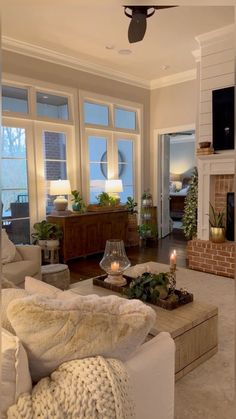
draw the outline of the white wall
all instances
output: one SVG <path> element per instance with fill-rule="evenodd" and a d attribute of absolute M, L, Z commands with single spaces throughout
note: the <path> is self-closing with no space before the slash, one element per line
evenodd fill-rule
<path fill-rule="evenodd" d="M 235 51 L 234 40 L 234 32 L 230 30 L 231 26 L 225 28 L 225 32 L 222 30 L 210 32 L 206 36 L 202 35 L 198 37 L 201 51 L 200 72 L 200 96 L 199 119 L 199 134 L 198 141 L 212 141 L 212 91 L 218 89 L 231 86 L 235 84 L 234 63 L 234 55 Z"/>
<path fill-rule="evenodd" d="M 176 174 L 180 174 L 184 173 L 188 171 L 194 167 L 196 163 L 195 160 L 195 142 L 186 140 L 187 141 L 179 142 L 175 142 L 173 144 L 170 140 L 170 173 Z"/>

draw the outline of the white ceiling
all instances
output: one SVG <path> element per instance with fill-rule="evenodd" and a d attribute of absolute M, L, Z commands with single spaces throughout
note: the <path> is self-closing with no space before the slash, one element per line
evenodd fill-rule
<path fill-rule="evenodd" d="M 134 77 L 149 81 L 161 78 L 192 69 L 196 66 L 192 53 L 198 46 L 194 36 L 234 23 L 234 8 L 230 6 L 213 6 L 209 7 L 201 6 L 186 6 L 158 11 L 147 21 L 147 30 L 144 40 L 136 44 L 129 44 L 127 37 L 129 19 L 124 14 L 121 0 L 26 0 L 2 0 L 2 22 L 3 48 L 13 39 L 64 54 L 92 65 L 104 66 L 111 71 L 118 71 L 126 74 L 130 77 Z M 133 52 L 129 55 L 122 55 L 117 52 L 121 49 L 129 49 Z M 106 49 L 107 45 L 114 46 L 114 49 Z M 169 66 L 165 71 L 162 66 Z"/>

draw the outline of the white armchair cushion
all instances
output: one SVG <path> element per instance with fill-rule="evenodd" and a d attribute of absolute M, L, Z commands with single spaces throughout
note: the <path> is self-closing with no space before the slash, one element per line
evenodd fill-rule
<path fill-rule="evenodd" d="M 66 300 L 77 297 L 77 294 L 74 293 L 69 290 L 63 291 L 61 289 L 54 287 L 54 286 L 47 283 L 39 280 L 32 277 L 26 276 L 25 279 L 25 289 L 27 293 L 31 295 L 38 294 L 42 296 L 55 299 Z"/>
<path fill-rule="evenodd" d="M 2 293 L 1 314 L 1 323 L 3 328 L 4 328 L 14 335 L 16 334 L 9 321 L 7 315 L 7 308 L 9 304 L 12 300 L 22 298 L 28 296 L 28 294 L 24 289 L 16 288 L 5 288 L 7 289 L 2 289 Z"/>
<path fill-rule="evenodd" d="M 4 265 L 3 270 L 4 275 L 11 281 L 15 284 L 21 284 L 25 279 L 25 275 L 29 275 L 33 276 L 38 273 L 39 267 L 37 263 L 37 261 L 31 260 L 20 260 L 22 261 L 13 262 L 6 265 Z"/>
<path fill-rule="evenodd" d="M 25 276 L 25 289 L 28 293 L 32 295 L 35 294 L 39 294 L 43 296 L 55 299 L 57 298 L 58 294 L 63 293 L 63 291 L 53 286 L 42 281 L 41 281 L 29 276 Z"/>
<path fill-rule="evenodd" d="M 99 355 L 116 358 L 123 360 L 142 343 L 154 323 L 156 315 L 153 309 L 137 300 L 128 300 L 114 296 L 103 297 L 93 296 L 77 296 L 67 301 L 54 300 L 35 295 L 13 301 L 8 305 L 7 315 L 17 335 L 21 339 L 28 354 L 32 378 L 36 381 L 50 373 L 63 362 L 75 359 Z"/>
<path fill-rule="evenodd" d="M 14 244 L 15 243 L 12 243 L 7 234 L 5 229 L 2 229 L 2 236 L 1 238 L 2 242 L 1 251 L 2 249 L 1 256 L 2 264 L 6 264 L 14 260 L 16 253 L 16 248 Z"/>
<path fill-rule="evenodd" d="M 20 394 L 26 392 L 30 392 L 32 388 L 32 383 L 30 375 L 28 361 L 26 352 L 18 337 L 13 335 L 6 330 L 2 328 L 2 350 L 1 361 L 2 365 L 1 386 L 1 419 L 5 418 L 7 410 L 10 406 L 16 403 L 18 398 Z"/>

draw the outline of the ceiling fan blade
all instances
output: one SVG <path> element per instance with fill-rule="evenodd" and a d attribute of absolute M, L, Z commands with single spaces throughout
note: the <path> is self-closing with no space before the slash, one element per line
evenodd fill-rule
<path fill-rule="evenodd" d="M 162 10 L 160 9 L 165 9 L 177 7 L 179 6 L 152 6 L 153 8 L 157 10 L 159 9 Z"/>
<path fill-rule="evenodd" d="M 128 39 L 130 43 L 133 43 L 141 41 L 144 37 L 146 30 L 147 24 L 146 20 L 146 16 L 144 14 L 137 11 L 133 13 L 131 21 L 129 26 L 128 33 Z"/>

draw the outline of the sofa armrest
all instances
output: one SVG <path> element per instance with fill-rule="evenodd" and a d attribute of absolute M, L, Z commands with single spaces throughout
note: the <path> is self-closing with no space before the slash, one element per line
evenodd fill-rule
<path fill-rule="evenodd" d="M 36 245 L 16 245 L 16 247 L 20 254 L 24 261 L 25 260 L 32 260 L 36 262 L 37 262 L 40 271 L 41 263 L 41 250 L 40 246 Z"/>
<path fill-rule="evenodd" d="M 174 419 L 174 394 L 175 372 L 175 344 L 169 333 L 162 332 L 139 348 L 125 364 L 129 374 L 131 383 L 131 389 L 135 405 L 136 419 L 141 419 L 145 418 L 152 419 Z"/>

